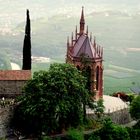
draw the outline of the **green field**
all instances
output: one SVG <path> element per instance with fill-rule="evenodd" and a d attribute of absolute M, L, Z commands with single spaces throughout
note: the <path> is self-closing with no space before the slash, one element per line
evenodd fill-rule
<path fill-rule="evenodd" d="M 125 67 L 121 67 L 112 65 L 109 65 L 108 68 L 111 68 L 104 71 L 104 93 L 107 94 L 112 94 L 112 93 L 120 91 L 129 93 L 133 91 L 130 90 L 131 87 L 137 86 L 135 87 L 140 87 L 140 71 L 126 68 Z"/>

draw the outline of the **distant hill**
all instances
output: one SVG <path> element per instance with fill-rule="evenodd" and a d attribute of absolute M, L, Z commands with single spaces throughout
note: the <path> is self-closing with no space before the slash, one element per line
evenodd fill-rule
<path fill-rule="evenodd" d="M 9 59 L 4 51 L 1 51 L 0 54 L 0 70 L 4 70 L 11 69 L 10 59 Z"/>
<path fill-rule="evenodd" d="M 65 62 L 66 48 L 66 44 L 67 36 L 71 36 L 71 32 L 75 30 L 75 25 L 79 25 L 79 19 L 81 10 L 81 6 L 84 5 L 85 9 L 85 14 L 86 22 L 89 26 L 89 31 L 93 32 L 93 36 L 96 36 L 97 43 L 104 47 L 104 64 L 105 70 L 104 74 L 105 86 L 104 90 L 107 95 L 116 91 L 125 91 L 130 92 L 129 88 L 133 86 L 132 83 L 135 82 L 139 86 L 140 76 L 139 69 L 140 71 L 139 59 L 140 49 L 139 51 L 140 43 L 139 39 L 140 37 L 140 0 L 127 1 L 129 0 L 85 0 L 87 1 L 79 0 L 70 0 L 72 1 L 64 0 L 49 1 L 47 0 L 29 0 L 31 1 L 25 0 L 24 1 L 18 0 L 13 0 L 11 3 L 9 0 L 1 1 L 0 14 L 1 18 L 0 23 L 0 48 L 5 52 L 6 60 L 14 62 L 21 66 L 22 60 L 22 51 L 24 34 L 25 22 L 25 12 L 26 8 L 30 9 L 31 22 L 32 28 L 32 55 L 38 57 L 43 57 L 50 58 L 50 63 L 33 62 L 33 71 L 41 69 L 45 69 L 49 67 L 49 64 L 55 62 Z M 0 58 L 5 58 L 0 53 Z"/>

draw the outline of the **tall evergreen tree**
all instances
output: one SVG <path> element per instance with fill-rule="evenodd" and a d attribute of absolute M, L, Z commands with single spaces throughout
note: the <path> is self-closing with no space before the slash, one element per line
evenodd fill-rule
<path fill-rule="evenodd" d="M 27 17 L 25 30 L 25 34 L 23 48 L 23 64 L 22 69 L 25 70 L 31 70 L 31 40 L 30 29 L 31 31 L 30 22 L 29 11 L 27 8 Z"/>

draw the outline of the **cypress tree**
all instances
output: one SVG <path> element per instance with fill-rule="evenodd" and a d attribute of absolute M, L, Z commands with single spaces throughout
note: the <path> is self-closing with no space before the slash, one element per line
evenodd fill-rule
<path fill-rule="evenodd" d="M 29 11 L 27 8 L 27 14 L 26 12 L 27 16 L 26 25 L 25 30 L 25 34 L 23 46 L 23 64 L 22 69 L 25 70 L 31 70 L 31 42 L 30 29 L 31 31 L 30 22 Z"/>

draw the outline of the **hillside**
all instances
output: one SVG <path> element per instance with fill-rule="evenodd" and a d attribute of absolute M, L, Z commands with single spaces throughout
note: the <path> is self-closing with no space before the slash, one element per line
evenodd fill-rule
<path fill-rule="evenodd" d="M 58 0 L 59 4 L 60 5 L 56 5 L 54 1 L 49 2 L 44 0 L 40 2 L 36 0 L 36 4 L 31 0 L 28 4 L 28 1 L 21 2 L 21 0 L 15 0 L 11 4 L 9 0 L 5 0 L 5 4 L 2 0 L 1 3 L 2 7 L 0 9 L 1 13 L 0 30 L 0 44 L 1 48 L 5 53 L 10 60 L 11 61 L 21 65 L 22 57 L 22 47 L 24 35 L 25 17 L 25 11 L 26 7 L 31 9 L 30 13 L 32 21 L 32 55 L 37 58 L 44 57 L 43 59 L 50 58 L 50 62 L 44 61 L 37 61 L 34 58 L 33 67 L 33 71 L 41 69 L 46 69 L 50 63 L 57 62 L 65 62 L 66 46 L 66 42 L 67 36 L 71 36 L 71 32 L 75 30 L 75 25 L 79 25 L 79 20 L 81 8 L 81 1 L 76 0 L 71 1 L 68 6 L 68 1 Z M 127 2 L 126 0 L 111 0 L 108 3 L 107 0 L 88 0 L 88 4 L 87 1 L 82 4 L 85 5 L 85 12 L 86 22 L 89 27 L 89 31 L 91 31 L 96 38 L 98 44 L 104 47 L 104 64 L 105 70 L 104 74 L 105 86 L 105 93 L 109 94 L 118 90 L 130 92 L 129 88 L 135 85 L 131 84 L 134 82 L 137 84 L 134 86 L 139 86 L 140 77 L 140 73 L 139 56 L 140 51 L 139 47 L 140 43 L 139 39 L 140 31 L 139 25 L 140 23 L 140 2 L 136 0 Z M 7 8 L 9 2 L 13 7 L 16 5 L 16 9 L 11 8 Z M 4 20 L 6 16 L 8 20 Z M 11 12 L 10 17 L 8 14 Z M 8 10 L 4 10 L 5 7 Z"/>

